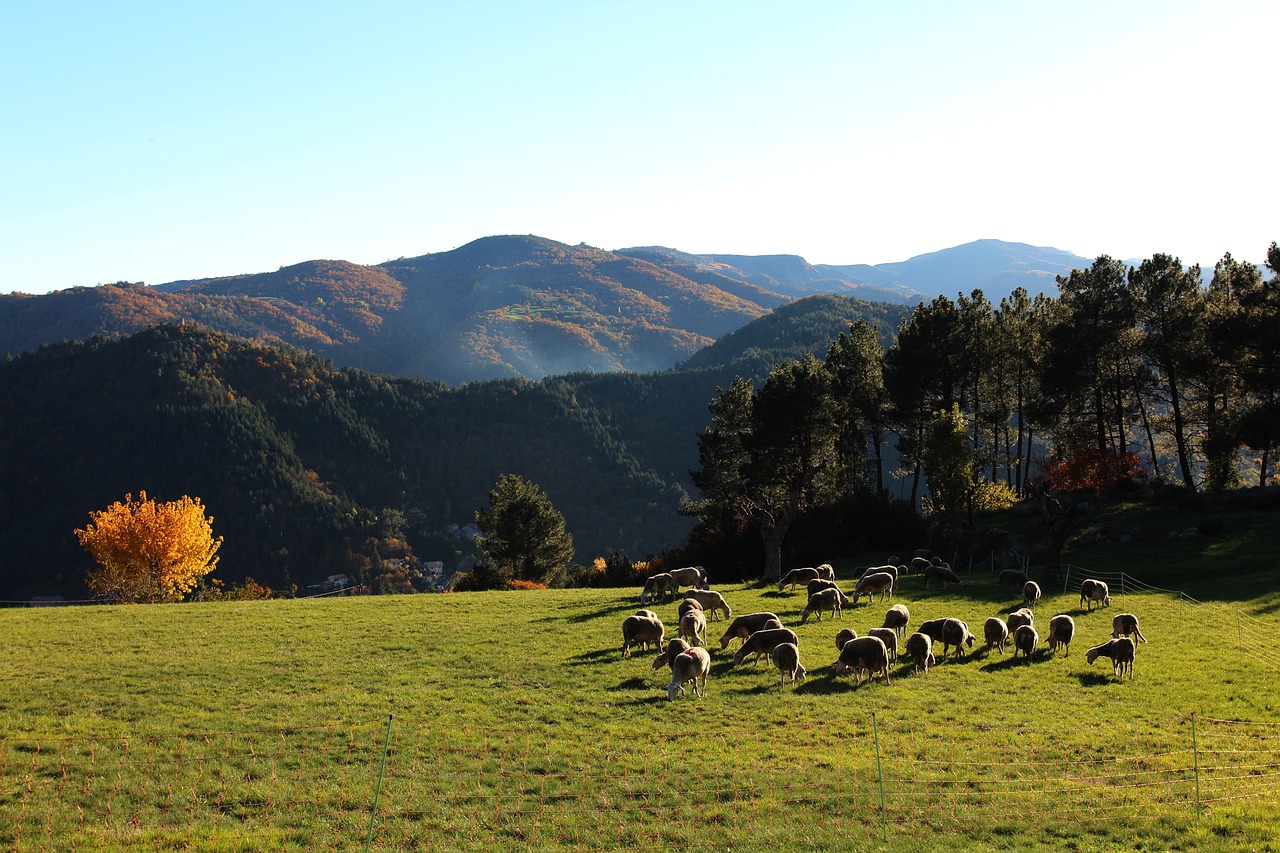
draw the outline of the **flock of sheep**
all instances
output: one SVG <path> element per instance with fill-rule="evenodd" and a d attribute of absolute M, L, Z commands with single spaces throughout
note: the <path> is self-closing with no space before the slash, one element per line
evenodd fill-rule
<path fill-rule="evenodd" d="M 668 696 L 672 701 L 689 684 L 700 699 L 704 694 L 713 659 L 706 647 L 708 622 L 722 618 L 728 625 L 719 641 L 722 652 L 736 639 L 741 645 L 731 658 L 734 666 L 767 656 L 780 673 L 780 682 L 803 680 L 807 671 L 800 661 L 798 636 L 773 612 L 758 612 L 735 616 L 722 594 L 709 588 L 705 570 L 699 565 L 656 574 L 647 579 L 639 599 L 641 604 L 679 598 L 677 636 L 667 639 L 665 625 L 654 611 L 643 609 L 624 619 L 622 657 L 627 657 L 633 647 L 659 650 L 652 669 L 671 669 Z M 857 683 L 878 675 L 888 685 L 890 664 L 898 661 L 900 642 L 916 673 L 927 673 L 939 655 L 962 655 L 977 642 L 967 623 L 957 618 L 928 619 L 907 635 L 911 617 L 907 604 L 895 603 L 888 608 L 883 625 L 862 636 L 847 628 L 839 631 L 835 640 L 838 655 L 832 666 L 836 676 L 853 671 Z M 1023 606 L 1004 619 L 994 615 L 986 620 L 982 630 L 986 649 L 1003 653 L 1011 640 L 1015 656 L 1029 659 L 1042 640 L 1035 624 L 1034 608 L 1041 595 L 1040 586 L 1018 570 L 1004 570 L 997 584 L 1022 588 Z M 905 565 L 892 556 L 886 565 L 862 569 L 851 596 L 854 606 L 865 594 L 869 605 L 877 595 L 882 602 L 896 591 L 900 576 L 922 574 L 926 588 L 934 580 L 963 587 L 961 579 L 943 562 L 926 551 L 920 551 Z M 812 568 L 794 568 L 778 582 L 778 591 L 803 585 L 808 597 L 799 621 L 803 626 L 812 615 L 820 621 L 824 615 L 841 616 L 851 598 L 836 585 L 833 567 L 825 564 Z M 1087 649 L 1086 660 L 1091 666 L 1099 656 L 1112 660 L 1113 675 L 1133 677 L 1134 637 L 1145 643 L 1136 615 L 1122 612 L 1113 618 L 1111 640 Z M 1061 648 L 1065 657 L 1077 630 L 1072 616 L 1060 613 L 1049 620 L 1046 639 L 1051 655 Z M 1107 583 L 1087 578 L 1080 587 L 1080 606 L 1088 612 L 1112 604 Z"/>

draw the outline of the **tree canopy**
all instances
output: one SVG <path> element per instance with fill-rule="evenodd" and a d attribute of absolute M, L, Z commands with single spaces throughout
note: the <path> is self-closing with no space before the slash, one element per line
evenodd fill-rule
<path fill-rule="evenodd" d="M 489 506 L 476 512 L 476 522 L 481 532 L 476 544 L 484 553 L 490 564 L 504 579 L 543 583 L 564 569 L 574 554 L 572 536 L 567 532 L 565 520 L 541 488 L 517 475 L 508 474 L 501 477 L 489 495 Z"/>

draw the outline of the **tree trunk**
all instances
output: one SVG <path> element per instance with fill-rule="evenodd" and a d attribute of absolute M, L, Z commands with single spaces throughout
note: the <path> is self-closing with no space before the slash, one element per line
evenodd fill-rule
<path fill-rule="evenodd" d="M 795 513 L 787 511 L 780 513 L 780 517 L 766 515 L 761 521 L 761 535 L 765 552 L 765 562 L 762 580 L 775 583 L 782 579 L 782 561 L 781 552 L 784 539 L 795 517 Z"/>

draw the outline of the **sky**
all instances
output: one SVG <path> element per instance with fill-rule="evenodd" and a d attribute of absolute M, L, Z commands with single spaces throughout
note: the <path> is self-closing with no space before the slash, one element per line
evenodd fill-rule
<path fill-rule="evenodd" d="M 273 2 L 0 0 L 0 293 L 31 293 L 124 280 L 150 283 L 267 271 L 316 258 L 367 264 L 449 250 L 488 235 L 528 234 L 611 249 L 658 244 L 694 253 L 796 254 L 823 264 L 886 263 L 986 238 L 1054 247 L 1088 257 L 1145 258 L 1159 251 L 1210 266 L 1225 253 L 1259 263 L 1280 232 L 1276 129 L 1268 126 L 1279 78 L 1272 40 L 1280 28 L 1278 0 L 1111 0 L 955 2 L 631 0 Z"/>

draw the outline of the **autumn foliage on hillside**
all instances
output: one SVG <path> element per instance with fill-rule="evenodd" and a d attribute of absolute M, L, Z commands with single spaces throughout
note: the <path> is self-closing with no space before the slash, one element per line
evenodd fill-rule
<path fill-rule="evenodd" d="M 1078 450 L 1050 467 L 1046 476 L 1053 488 L 1070 491 L 1079 490 L 1090 490 L 1101 491 L 1119 484 L 1136 480 L 1142 472 L 1141 464 L 1135 453 L 1092 448 Z"/>

